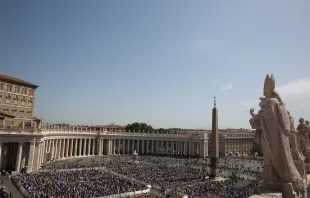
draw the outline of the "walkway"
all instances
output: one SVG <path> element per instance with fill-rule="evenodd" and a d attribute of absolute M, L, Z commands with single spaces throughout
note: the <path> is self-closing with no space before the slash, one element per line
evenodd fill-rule
<path fill-rule="evenodd" d="M 4 181 L 4 184 L 6 188 L 8 194 L 9 193 L 11 192 L 14 198 L 23 198 L 23 197 L 20 193 L 15 187 L 11 181 L 9 177 L 10 176 L 0 176 L 0 181 Z"/>

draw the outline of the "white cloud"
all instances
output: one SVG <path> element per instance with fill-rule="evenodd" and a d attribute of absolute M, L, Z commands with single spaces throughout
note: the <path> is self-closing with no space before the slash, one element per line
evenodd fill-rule
<path fill-rule="evenodd" d="M 308 80 L 300 79 L 295 82 L 280 86 L 276 88 L 276 89 L 285 102 L 285 100 L 301 100 L 310 99 L 310 80 Z"/>
<path fill-rule="evenodd" d="M 220 87 L 221 90 L 226 91 L 231 90 L 233 87 L 234 86 L 230 83 L 229 83 L 225 85 Z"/>

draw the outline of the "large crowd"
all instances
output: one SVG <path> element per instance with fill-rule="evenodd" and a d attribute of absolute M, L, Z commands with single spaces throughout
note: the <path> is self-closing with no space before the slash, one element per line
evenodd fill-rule
<path fill-rule="evenodd" d="M 146 185 L 138 184 L 109 173 L 104 170 L 100 169 L 84 169 L 82 170 L 75 170 L 53 171 L 46 171 L 38 172 L 27 174 L 28 173 L 16 175 L 13 179 L 22 183 L 25 190 L 29 193 L 31 197 L 50 197 L 61 198 L 70 197 L 74 198 L 87 197 L 98 197 L 103 196 L 123 193 L 128 192 L 133 192 L 147 188 Z"/>
<path fill-rule="evenodd" d="M 98 157 L 83 158 L 54 162 L 45 165 L 39 172 L 19 174 L 13 177 L 13 180 L 20 182 L 26 191 L 30 193 L 32 197 L 98 197 L 107 195 L 138 191 L 146 189 L 146 185 L 149 184 L 156 188 L 159 192 L 146 194 L 142 197 L 179 197 L 190 194 L 190 197 L 206 197 L 216 195 L 219 197 L 246 197 L 253 193 L 253 188 L 257 182 L 255 175 L 262 170 L 262 160 L 258 159 L 242 158 L 220 158 L 219 163 L 221 176 L 227 179 L 226 181 L 216 181 L 208 179 L 210 159 L 188 158 L 177 158 L 153 156 L 139 156 L 138 161 L 134 162 L 130 156 L 102 156 Z M 251 182 L 245 187 L 237 187 L 237 183 L 241 180 L 246 180 Z"/>

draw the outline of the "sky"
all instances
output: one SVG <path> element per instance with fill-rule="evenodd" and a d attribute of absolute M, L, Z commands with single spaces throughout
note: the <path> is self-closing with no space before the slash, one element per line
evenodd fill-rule
<path fill-rule="evenodd" d="M 141 0 L 124 1 L 118 0 L 92 1 L 70 0 L 66 1 L 2 0 L 0 6 L 0 73 L 17 77 L 39 85 L 35 107 L 35 116 L 42 117 L 48 123 L 90 124 L 94 125 L 114 123 L 124 125 L 134 122 L 145 122 L 156 128 L 173 128 L 210 129 L 214 95 L 219 113 L 219 128 L 250 128 L 249 121 L 250 117 L 249 110 L 252 106 L 258 110 L 258 100 L 261 95 L 266 74 L 274 74 L 277 89 L 297 123 L 298 118 L 310 119 L 310 11 L 310 1 L 304 0 L 295 1 L 285 0 L 238 1 L 170 0 L 145 1 Z"/>

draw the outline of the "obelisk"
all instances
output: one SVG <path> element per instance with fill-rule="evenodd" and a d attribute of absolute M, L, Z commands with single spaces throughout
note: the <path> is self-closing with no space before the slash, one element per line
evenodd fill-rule
<path fill-rule="evenodd" d="M 219 143 L 218 124 L 218 111 L 216 107 L 216 97 L 214 97 L 214 107 L 212 110 L 212 138 L 211 163 L 211 172 L 210 177 L 214 177 L 218 176 L 219 172 L 219 166 L 218 162 L 219 158 Z"/>

